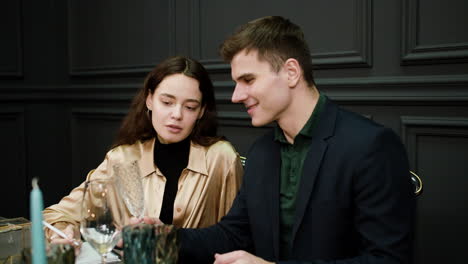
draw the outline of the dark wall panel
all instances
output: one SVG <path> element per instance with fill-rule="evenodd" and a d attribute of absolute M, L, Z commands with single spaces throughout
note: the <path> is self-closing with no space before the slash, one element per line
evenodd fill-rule
<path fill-rule="evenodd" d="M 424 193 L 418 200 L 416 229 L 417 233 L 415 246 L 417 263 L 442 263 L 448 260 L 453 263 L 464 263 L 466 259 L 466 251 L 463 243 L 458 238 L 468 237 L 468 213 L 466 209 L 468 198 L 466 194 L 468 163 L 468 118 L 438 117 L 404 117 L 402 120 L 405 127 L 404 134 L 410 154 L 413 168 L 424 177 Z"/>
<path fill-rule="evenodd" d="M 0 14 L 0 32 L 1 36 L 0 47 L 0 77 L 21 77 L 23 73 L 22 70 L 22 42 L 21 9 L 21 1 L 6 1 L 1 3 Z"/>
<path fill-rule="evenodd" d="M 77 1 L 69 0 L 69 46 L 71 75 L 122 74 L 140 72 L 148 72 L 157 62 L 174 53 L 175 26 L 174 1 L 167 0 L 163 1 L 141 1 L 131 2 L 123 0 L 85 1 Z"/>
<path fill-rule="evenodd" d="M 466 33 L 466 25 L 468 25 L 468 16 L 465 14 L 468 9 L 468 1 L 459 0 L 457 1 L 432 0 L 421 1 L 419 0 L 402 0 L 403 9 L 402 51 L 402 62 L 414 64 L 436 63 L 459 62 L 468 61 L 468 37 Z"/>
<path fill-rule="evenodd" d="M 24 190 L 29 193 L 31 189 L 30 180 L 35 177 L 39 179 L 39 185 L 43 193 L 44 202 L 45 206 L 58 201 L 58 197 L 66 195 L 71 187 L 70 151 L 68 129 L 69 121 L 67 117 L 67 108 L 60 102 L 53 102 L 45 100 L 43 96 L 41 102 L 36 102 L 27 104 L 25 118 L 25 130 L 27 151 L 25 152 L 27 163 L 28 182 Z"/>
<path fill-rule="evenodd" d="M 71 158 L 72 162 L 72 180 L 73 186 L 77 186 L 86 179 L 86 176 L 90 170 L 97 168 L 100 163 L 104 161 L 105 155 L 109 150 L 114 140 L 121 122 L 127 110 L 103 108 L 73 108 L 71 112 L 71 128 L 72 150 Z"/>
<path fill-rule="evenodd" d="M 6 217 L 15 217 L 19 214 L 26 215 L 28 208 L 28 193 L 25 186 L 28 186 L 26 172 L 27 169 L 25 157 L 26 150 L 25 140 L 24 109 L 17 107 L 2 107 L 0 110 L 0 130 L 2 134 L 0 158 L 1 162 L 1 175 L 2 189 L 0 193 L 1 205 L 1 216 Z"/>
<path fill-rule="evenodd" d="M 246 0 L 229 2 L 210 0 L 197 0 L 199 3 L 193 11 L 194 36 L 192 42 L 194 56 L 205 62 L 208 66 L 216 69 L 222 67 L 217 51 L 221 42 L 238 26 L 257 17 L 277 14 L 289 17 L 304 28 L 306 38 L 310 46 L 314 64 L 318 68 L 331 67 L 335 68 L 346 67 L 369 67 L 372 63 L 372 2 L 367 0 L 357 0 L 353 1 L 343 0 L 332 2 L 323 0 L 317 1 L 250 1 Z M 213 21 L 222 21 L 222 23 L 213 23 Z M 342 6 L 337 10 L 336 5 Z M 231 10 L 229 13 L 224 10 Z"/>

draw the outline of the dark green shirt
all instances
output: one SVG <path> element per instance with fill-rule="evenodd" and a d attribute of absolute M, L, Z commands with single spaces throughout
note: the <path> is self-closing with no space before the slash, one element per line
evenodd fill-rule
<path fill-rule="evenodd" d="M 301 177 L 302 176 L 304 160 L 310 148 L 312 138 L 325 102 L 325 97 L 320 95 L 315 108 L 311 116 L 299 133 L 294 139 L 294 143 L 290 144 L 286 139 L 281 128 L 278 125 L 275 129 L 275 141 L 281 142 L 281 167 L 280 190 L 280 252 L 282 258 L 289 256 L 289 246 L 293 228 L 296 205 L 296 198 Z"/>

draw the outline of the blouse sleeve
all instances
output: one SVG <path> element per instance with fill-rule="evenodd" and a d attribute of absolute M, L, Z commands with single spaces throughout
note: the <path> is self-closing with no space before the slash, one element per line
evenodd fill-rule
<path fill-rule="evenodd" d="M 79 235 L 79 223 L 81 216 L 81 204 L 85 183 L 84 181 L 77 187 L 72 190 L 69 195 L 62 198 L 59 203 L 51 206 L 47 208 L 43 211 L 43 217 L 45 221 L 51 224 L 61 230 L 65 229 L 68 225 L 72 224 L 74 227 L 74 233 Z M 106 155 L 106 159 L 98 166 L 98 168 L 89 172 L 86 178 L 86 181 L 96 178 L 105 178 L 109 177 L 108 170 L 107 172 L 108 159 Z M 45 232 L 46 237 L 50 240 L 50 238 L 54 233 L 46 227 Z"/>

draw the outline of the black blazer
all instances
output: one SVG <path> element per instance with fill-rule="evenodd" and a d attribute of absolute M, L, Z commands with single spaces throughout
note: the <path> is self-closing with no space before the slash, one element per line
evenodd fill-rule
<path fill-rule="evenodd" d="M 412 259 L 412 242 L 414 214 L 414 198 L 409 175 L 408 161 L 404 147 L 398 137 L 391 129 L 385 128 L 362 116 L 342 109 L 327 99 L 304 164 L 304 168 L 298 193 L 295 217 L 290 247 L 290 256 L 279 257 L 279 185 L 281 163 L 279 142 L 274 141 L 274 131 L 269 132 L 254 143 L 248 153 L 243 183 L 230 211 L 217 225 L 208 228 L 196 230 L 181 230 L 179 234 L 181 239 L 180 263 L 212 263 L 214 254 L 240 249 L 246 250 L 269 261 L 289 260 L 293 262 L 332 263 L 337 259 L 341 263 L 410 263 Z"/>

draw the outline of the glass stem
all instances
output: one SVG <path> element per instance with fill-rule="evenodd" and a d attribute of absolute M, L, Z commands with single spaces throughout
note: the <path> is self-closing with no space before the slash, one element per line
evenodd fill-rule
<path fill-rule="evenodd" d="M 101 255 L 101 260 L 102 264 L 105 264 L 106 263 L 107 253 L 105 253 Z"/>

